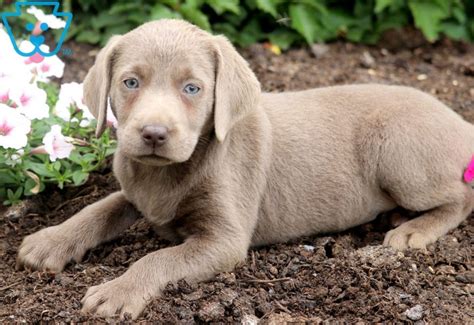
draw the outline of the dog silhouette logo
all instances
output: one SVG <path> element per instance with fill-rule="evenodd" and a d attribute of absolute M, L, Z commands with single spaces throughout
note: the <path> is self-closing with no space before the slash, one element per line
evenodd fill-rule
<path fill-rule="evenodd" d="M 18 54 L 24 57 L 31 57 L 39 55 L 43 57 L 50 57 L 56 55 L 60 50 L 68 31 L 73 17 L 72 13 L 59 12 L 59 2 L 49 1 L 41 2 L 43 1 L 28 1 L 26 2 L 17 2 L 15 5 L 16 12 L 7 12 L 1 14 L 3 24 L 8 34 L 14 49 Z M 25 10 L 29 13 L 34 13 L 38 12 L 41 14 L 36 14 L 38 21 L 36 24 L 30 23 L 25 24 L 25 31 L 32 33 L 28 40 L 32 43 L 32 48 L 24 49 L 19 47 L 16 42 L 12 27 L 10 23 L 19 18 Z M 41 49 L 42 45 L 45 45 L 45 38 L 42 33 L 47 31 L 52 27 L 49 22 L 48 16 L 52 16 L 58 18 L 57 20 L 61 22 L 62 32 L 60 35 L 55 47 L 50 51 L 45 52 Z M 52 15 L 45 15 L 41 9 L 47 9 L 52 10 Z M 54 26 L 55 29 L 59 29 L 58 26 Z"/>

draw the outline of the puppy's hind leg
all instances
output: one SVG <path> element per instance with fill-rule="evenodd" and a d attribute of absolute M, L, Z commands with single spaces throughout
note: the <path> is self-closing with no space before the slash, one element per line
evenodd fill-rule
<path fill-rule="evenodd" d="M 462 184 L 460 184 L 465 186 L 459 186 L 459 199 L 448 203 L 443 204 L 428 211 L 420 216 L 401 225 L 387 233 L 384 241 L 384 245 L 393 247 L 400 250 L 408 248 L 417 248 L 424 249 L 429 244 L 433 243 L 439 238 L 444 235 L 450 230 L 456 228 L 471 212 L 473 208 L 474 197 L 473 190 Z"/>
<path fill-rule="evenodd" d="M 431 143 L 429 147 L 420 146 L 415 134 L 404 133 L 398 133 L 396 141 L 386 142 L 382 148 L 378 169 L 378 178 L 380 186 L 387 192 L 398 205 L 408 210 L 424 213 L 420 216 L 403 224 L 387 233 L 384 243 L 397 249 L 416 248 L 423 248 L 459 225 L 471 212 L 474 206 L 474 190 L 462 180 L 463 167 L 468 165 L 471 153 L 466 142 L 451 140 L 455 145 L 451 146 L 447 143 Z M 430 134 L 423 137 L 429 140 Z"/>

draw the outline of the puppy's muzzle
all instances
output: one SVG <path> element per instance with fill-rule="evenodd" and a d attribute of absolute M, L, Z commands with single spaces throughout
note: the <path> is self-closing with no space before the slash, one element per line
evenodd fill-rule
<path fill-rule="evenodd" d="M 141 132 L 142 138 L 145 144 L 151 147 L 157 148 L 163 146 L 168 140 L 169 136 L 169 132 L 167 127 L 157 124 L 159 125 L 150 125 L 143 127 Z"/>

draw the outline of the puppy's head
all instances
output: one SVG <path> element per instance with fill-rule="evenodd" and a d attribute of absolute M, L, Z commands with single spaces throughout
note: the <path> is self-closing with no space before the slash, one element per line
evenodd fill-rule
<path fill-rule="evenodd" d="M 198 142 L 200 136 L 214 130 L 218 140 L 223 141 L 234 125 L 257 106 L 260 93 L 260 85 L 252 71 L 226 38 L 212 35 L 188 23 L 178 20 L 161 20 L 143 25 L 123 36 L 114 36 L 99 54 L 94 65 L 89 72 L 84 82 L 84 101 L 98 121 L 96 133 L 99 137 L 105 127 L 108 100 L 118 120 L 117 134 L 120 152 L 125 155 L 141 163 L 157 166 L 183 162 L 190 158 Z"/>

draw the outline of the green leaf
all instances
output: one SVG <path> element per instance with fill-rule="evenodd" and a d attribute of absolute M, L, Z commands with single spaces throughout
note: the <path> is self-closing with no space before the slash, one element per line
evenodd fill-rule
<path fill-rule="evenodd" d="M 96 31 L 96 32 L 89 30 L 84 30 L 80 32 L 79 32 L 75 39 L 79 42 L 83 42 L 92 44 L 96 44 L 100 42 L 101 38 L 100 33 Z"/>
<path fill-rule="evenodd" d="M 15 184 L 17 183 L 17 179 L 15 178 L 13 173 L 9 170 L 5 170 L 0 170 L 0 184 L 4 185 L 5 184 Z"/>
<path fill-rule="evenodd" d="M 181 12 L 184 17 L 191 22 L 204 29 L 208 31 L 211 29 L 210 24 L 206 15 L 202 13 L 199 9 L 187 5 L 183 5 L 180 9 Z"/>
<path fill-rule="evenodd" d="M 130 12 L 136 11 L 140 11 L 144 7 L 138 2 L 129 2 L 125 3 L 119 3 L 115 4 L 110 8 L 108 12 L 110 15 L 121 14 L 125 13 L 126 14 Z"/>
<path fill-rule="evenodd" d="M 280 28 L 269 34 L 269 39 L 272 44 L 276 44 L 278 46 L 283 50 L 287 50 L 293 43 L 299 39 L 300 39 L 300 36 L 294 32 L 290 30 L 282 28 Z"/>
<path fill-rule="evenodd" d="M 379 13 L 383 11 L 386 8 L 390 6 L 393 2 L 393 0 L 376 0 L 376 4 L 374 10 L 375 13 Z"/>
<path fill-rule="evenodd" d="M 467 13 L 465 9 L 460 7 L 454 7 L 452 11 L 453 16 L 455 17 L 458 22 L 462 24 L 466 23 L 467 19 Z M 473 12 L 473 17 L 470 19 L 474 18 L 474 14 Z"/>
<path fill-rule="evenodd" d="M 239 6 L 239 0 L 207 0 L 206 2 L 217 14 L 221 15 L 226 12 L 231 12 L 235 14 L 239 14 L 240 11 Z"/>
<path fill-rule="evenodd" d="M 123 24 L 126 20 L 126 17 L 122 15 L 112 15 L 106 12 L 104 12 L 96 16 L 91 18 L 90 22 L 91 26 L 94 30 L 99 30 L 107 26 L 115 26 Z"/>
<path fill-rule="evenodd" d="M 450 22 L 446 22 L 441 25 L 441 28 L 442 32 L 450 38 L 457 40 L 469 40 L 469 34 L 467 29 L 466 26 L 455 23 Z"/>
<path fill-rule="evenodd" d="M 324 3 L 323 1 L 317 0 L 299 0 L 298 2 L 309 7 L 314 9 L 317 12 L 321 14 L 326 14 L 328 13 L 328 9 Z"/>
<path fill-rule="evenodd" d="M 85 183 L 89 175 L 89 174 L 84 172 L 80 170 L 78 170 L 72 174 L 72 177 L 74 185 L 77 186 L 81 185 Z"/>
<path fill-rule="evenodd" d="M 25 183 L 24 186 L 24 194 L 25 196 L 29 196 L 34 195 L 42 191 L 44 188 L 45 187 L 43 183 L 42 182 L 39 186 L 39 189 L 37 193 L 32 193 L 31 190 L 35 188 L 38 184 L 33 180 L 34 179 L 28 178 Z"/>
<path fill-rule="evenodd" d="M 239 40 L 238 42 L 240 46 L 245 47 L 246 47 L 257 42 L 262 40 L 266 38 L 266 34 L 263 33 L 260 27 L 259 23 L 257 19 L 252 19 L 241 31 L 238 35 Z"/>
<path fill-rule="evenodd" d="M 431 42 L 435 41 L 438 37 L 441 28 L 440 24 L 442 19 L 446 18 L 448 16 L 448 12 L 444 11 L 443 8 L 438 5 L 434 2 L 425 2 L 421 0 L 411 0 L 409 3 L 409 7 L 413 15 L 415 22 L 415 26 L 419 28 L 423 33 L 427 39 Z"/>
<path fill-rule="evenodd" d="M 108 40 L 114 35 L 121 35 L 126 33 L 132 29 L 134 27 L 130 24 L 126 23 L 125 24 L 117 26 L 112 26 L 105 28 L 105 31 L 102 36 L 101 45 L 106 45 Z"/>
<path fill-rule="evenodd" d="M 316 40 L 320 41 L 321 39 L 319 35 L 321 31 L 321 27 L 319 25 L 316 19 L 318 13 L 312 8 L 302 4 L 296 4 L 294 5 L 290 5 L 289 13 L 292 20 L 291 24 L 293 28 L 301 34 L 305 39 L 307 43 L 312 44 Z"/>
<path fill-rule="evenodd" d="M 180 1 L 181 0 L 160 0 L 161 3 L 168 6 L 173 7 L 175 7 L 179 5 Z"/>
<path fill-rule="evenodd" d="M 7 190 L 7 196 L 8 200 L 12 202 L 12 203 L 18 201 L 21 196 L 23 192 L 23 186 L 22 188 L 21 186 L 17 188 L 15 192 L 14 192 L 10 189 Z"/>
<path fill-rule="evenodd" d="M 277 18 L 278 14 L 277 9 L 278 4 L 282 1 L 276 0 L 256 0 L 256 4 L 258 8 L 265 12 L 270 14 L 275 18 Z"/>
<path fill-rule="evenodd" d="M 54 177 L 55 175 L 55 173 L 54 173 L 50 170 L 43 164 L 37 163 L 30 161 L 26 161 L 25 164 L 25 168 L 31 170 L 40 176 L 47 177 Z"/>
<path fill-rule="evenodd" d="M 152 7 L 150 15 L 150 20 L 155 20 L 167 18 L 183 18 L 180 14 L 161 4 L 156 4 Z"/>

